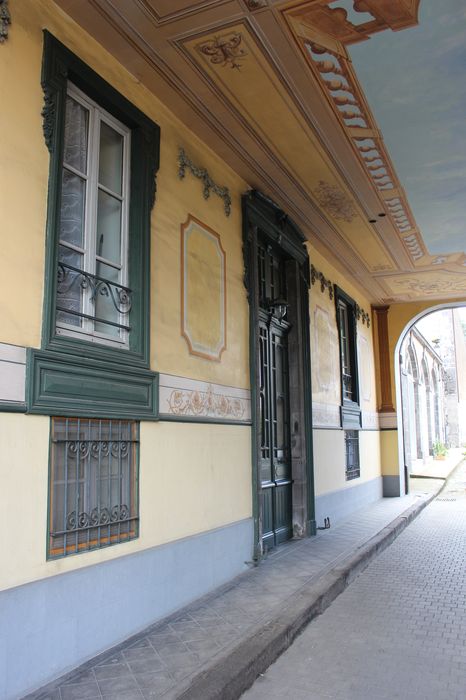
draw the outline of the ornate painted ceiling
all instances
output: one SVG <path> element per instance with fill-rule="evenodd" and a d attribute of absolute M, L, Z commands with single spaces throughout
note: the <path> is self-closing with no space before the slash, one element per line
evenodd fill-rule
<path fill-rule="evenodd" d="M 454 210 L 447 206 L 453 190 L 436 190 L 438 205 L 428 192 L 429 179 L 419 166 L 408 172 L 398 151 L 405 153 L 403 147 L 391 149 L 407 120 L 402 101 L 410 97 L 409 118 L 416 124 L 424 118 L 422 109 L 416 117 L 409 88 L 411 64 L 400 60 L 392 70 L 391 59 L 406 45 L 405 36 L 420 35 L 418 0 L 234 0 L 54 0 L 125 65 L 129 71 L 157 95 L 253 187 L 263 191 L 280 204 L 321 252 L 357 279 L 373 303 L 429 299 L 466 298 L 466 244 L 461 244 L 461 197 L 456 196 Z M 441 138 L 432 153 L 435 159 L 446 158 L 448 167 L 462 167 L 446 144 L 450 139 L 442 135 L 443 121 L 434 125 Z M 449 95 L 452 116 L 458 118 L 462 107 L 455 104 L 454 82 L 461 82 L 457 95 L 464 89 L 459 66 L 444 76 L 453 83 Z M 388 103 L 390 116 L 387 122 L 389 137 L 385 142 L 380 126 Z M 428 12 L 426 22 L 430 45 L 438 30 Z M 428 49 L 424 39 L 415 43 L 419 65 Z M 420 94 L 419 70 L 412 72 L 413 94 Z M 430 111 L 428 122 L 419 132 L 431 132 L 435 117 Z M 433 172 L 442 172 L 442 164 L 427 166 Z M 367 95 L 361 86 L 358 70 L 363 74 Z M 462 0 L 445 0 L 445 5 L 459 5 Z M 396 115 L 392 103 L 402 102 Z M 427 4 L 440 4 L 434 0 L 421 0 Z M 413 140 L 413 153 L 420 158 Z M 381 88 L 389 82 L 389 92 Z M 437 233 L 443 221 L 441 238 Z"/>

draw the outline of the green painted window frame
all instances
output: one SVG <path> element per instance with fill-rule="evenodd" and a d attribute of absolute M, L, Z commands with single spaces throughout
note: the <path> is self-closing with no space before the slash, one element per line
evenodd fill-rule
<path fill-rule="evenodd" d="M 42 83 L 45 99 L 43 114 L 44 137 L 50 153 L 50 165 L 47 218 L 44 309 L 43 322 L 42 349 L 66 354 L 79 355 L 135 367 L 149 367 L 150 299 L 150 217 L 155 198 L 156 175 L 159 165 L 160 128 L 80 59 L 48 32 L 44 30 L 44 48 L 42 70 Z M 57 288 L 58 241 L 61 199 L 61 173 L 63 153 L 65 106 L 68 80 L 131 130 L 131 179 L 130 192 L 128 269 L 129 285 L 133 291 L 133 303 L 129 317 L 130 332 L 128 348 L 114 347 L 56 333 L 55 313 Z"/>
<path fill-rule="evenodd" d="M 160 128 L 45 29 L 41 82 L 44 93 L 43 124 L 44 137 L 50 156 L 46 235 L 45 281 L 41 349 L 28 348 L 26 372 L 27 413 L 57 416 L 102 417 L 115 419 L 158 420 L 158 374 L 150 370 L 150 266 L 151 212 L 155 201 L 156 175 L 159 166 Z M 132 288 L 133 296 L 129 319 L 131 329 L 128 347 L 120 347 L 56 333 L 56 311 L 59 232 L 61 203 L 61 175 L 63 160 L 65 113 L 68 81 L 128 128 L 131 134 L 128 272 L 128 287 Z"/>
<path fill-rule="evenodd" d="M 341 403 L 340 407 L 341 421 L 342 428 L 346 430 L 361 430 L 360 391 L 357 346 L 356 302 L 338 286 L 334 284 L 335 310 L 339 341 L 339 356 L 341 391 Z M 349 356 L 352 384 L 352 391 L 353 399 L 351 400 L 345 396 L 344 387 L 344 377 L 342 357 L 342 332 L 339 309 L 342 303 L 346 308 L 346 312 Z"/>

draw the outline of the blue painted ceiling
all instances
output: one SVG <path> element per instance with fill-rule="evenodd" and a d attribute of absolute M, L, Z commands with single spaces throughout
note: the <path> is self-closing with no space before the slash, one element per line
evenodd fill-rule
<path fill-rule="evenodd" d="M 380 127 L 387 147 L 427 247 L 432 254 L 466 251 L 466 0 L 421 0 L 418 27 L 395 33 L 388 31 L 373 36 L 370 40 L 350 47 L 349 52 L 357 74 L 377 122 Z"/>

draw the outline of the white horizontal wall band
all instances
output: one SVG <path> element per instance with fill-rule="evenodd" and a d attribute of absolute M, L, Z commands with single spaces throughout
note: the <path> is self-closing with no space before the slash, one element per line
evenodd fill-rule
<path fill-rule="evenodd" d="M 251 421 L 251 405 L 250 390 L 228 386 L 172 375 L 160 373 L 159 378 L 159 411 L 160 417 L 182 417 L 203 419 L 204 418 L 222 420 L 242 423 Z"/>
<path fill-rule="evenodd" d="M 24 403 L 25 399 L 25 380 L 26 358 L 26 349 L 23 347 L 0 343 L 0 403 L 5 402 Z"/>
<path fill-rule="evenodd" d="M 341 429 L 340 407 L 338 405 L 313 402 L 312 407 L 313 428 L 317 429 L 324 428 Z M 363 411 L 361 413 L 361 426 L 362 430 L 396 429 L 397 425 L 397 420 L 396 413 L 380 413 L 373 411 Z"/>
<path fill-rule="evenodd" d="M 391 413 L 379 413 L 379 421 L 380 429 L 383 430 L 391 429 L 396 430 L 397 428 L 397 415 L 395 411 Z"/>
<path fill-rule="evenodd" d="M 327 404 L 313 402 L 312 407 L 312 420 L 314 428 L 341 428 L 340 409 L 339 405 Z"/>
<path fill-rule="evenodd" d="M 379 413 L 371 411 L 365 411 L 363 410 L 361 415 L 362 429 L 365 430 L 379 430 Z"/>

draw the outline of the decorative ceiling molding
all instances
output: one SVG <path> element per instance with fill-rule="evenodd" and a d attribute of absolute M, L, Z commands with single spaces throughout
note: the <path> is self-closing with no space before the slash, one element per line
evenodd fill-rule
<path fill-rule="evenodd" d="M 407 299 L 460 298 L 464 298 L 466 291 L 466 278 L 462 275 L 451 271 L 441 270 L 437 270 L 433 271 L 416 271 L 416 273 L 408 274 L 391 275 L 383 278 L 385 284 L 397 299 L 401 297 Z"/>
<path fill-rule="evenodd" d="M 179 0 L 175 3 L 171 0 L 135 0 L 139 5 L 144 8 L 145 12 L 152 17 L 158 25 L 168 24 L 176 22 L 192 15 L 196 15 L 203 11 L 215 6 L 226 4 L 230 0 L 198 0 L 194 2 L 191 0 Z"/>
<path fill-rule="evenodd" d="M 239 70 L 242 65 L 241 60 L 245 58 L 248 54 L 247 50 L 242 46 L 243 36 L 239 31 L 231 33 L 220 35 L 213 40 L 202 43 L 197 46 L 198 50 L 204 55 L 209 57 L 209 61 L 213 64 L 219 64 L 223 67 L 228 67 Z"/>
<path fill-rule="evenodd" d="M 254 11 L 258 9 L 266 7 L 266 3 L 265 0 L 245 0 L 246 5 L 247 7 L 250 11 Z"/>
<path fill-rule="evenodd" d="M 414 263 L 424 256 L 428 256 L 428 252 L 418 232 L 418 228 L 378 128 L 350 62 L 347 58 L 316 43 L 304 41 L 302 46 L 306 56 L 343 129 L 379 198 L 383 215 L 387 213 L 399 235 L 410 257 Z"/>
<path fill-rule="evenodd" d="M 335 219 L 351 223 L 357 214 L 354 204 L 339 188 L 324 181 L 320 180 L 317 188 L 312 191 L 321 206 Z"/>
<path fill-rule="evenodd" d="M 9 27 L 11 24 L 11 16 L 8 5 L 8 0 L 0 0 L 0 43 L 4 43 L 8 36 Z"/>
<path fill-rule="evenodd" d="M 408 3 L 404 0 L 352 0 L 352 14 L 342 7 L 332 8 L 335 0 L 309 0 L 294 6 L 285 12 L 297 20 L 321 33 L 329 36 L 335 41 L 348 45 L 368 40 L 373 34 L 390 29 L 395 31 L 414 26 L 418 24 L 418 11 L 420 0 L 412 0 Z M 358 13 L 365 14 L 366 18 L 358 17 Z"/>
<path fill-rule="evenodd" d="M 178 154 L 178 175 L 180 180 L 184 179 L 187 169 L 194 176 L 202 180 L 203 186 L 203 194 L 205 200 L 209 199 L 211 190 L 223 200 L 225 215 L 230 217 L 231 209 L 231 196 L 228 187 L 217 185 L 210 176 L 207 169 L 196 166 L 187 156 L 183 148 L 180 147 Z"/>

